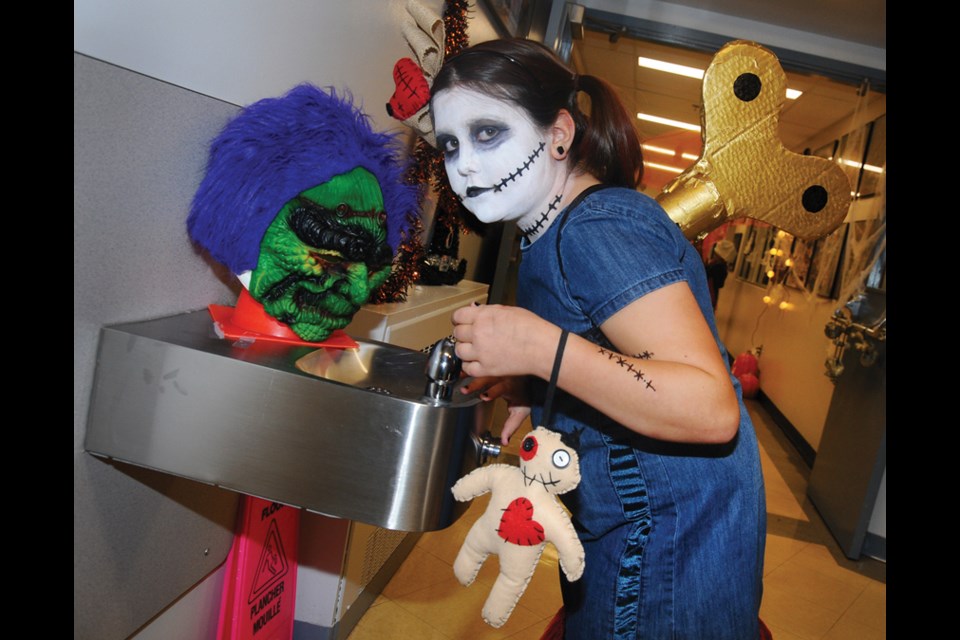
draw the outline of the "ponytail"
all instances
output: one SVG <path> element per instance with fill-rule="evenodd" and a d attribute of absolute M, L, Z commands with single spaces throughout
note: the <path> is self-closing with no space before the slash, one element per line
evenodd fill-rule
<path fill-rule="evenodd" d="M 578 88 L 590 97 L 590 116 L 584 115 L 577 104 L 571 105 L 577 127 L 576 139 L 570 153 L 571 159 L 578 168 L 597 177 L 602 183 L 634 188 L 640 183 L 643 173 L 643 161 L 640 143 L 633 122 L 613 88 L 603 80 L 594 76 L 578 76 Z M 576 102 L 576 94 L 571 101 Z"/>

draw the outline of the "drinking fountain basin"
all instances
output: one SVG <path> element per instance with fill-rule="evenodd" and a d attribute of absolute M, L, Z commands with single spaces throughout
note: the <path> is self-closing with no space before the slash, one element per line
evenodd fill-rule
<path fill-rule="evenodd" d="M 103 327 L 101 334 L 84 449 L 92 454 L 157 470 L 327 515 L 403 531 L 427 531 L 448 527 L 466 508 L 452 499 L 450 488 L 460 477 L 480 465 L 489 449 L 478 437 L 490 427 L 490 407 L 474 394 L 463 395 L 455 383 L 448 398 L 426 396 L 428 354 L 378 342 L 358 340 L 359 349 L 339 349 L 226 339 L 216 336 L 209 314 L 204 310 L 155 320 Z"/>

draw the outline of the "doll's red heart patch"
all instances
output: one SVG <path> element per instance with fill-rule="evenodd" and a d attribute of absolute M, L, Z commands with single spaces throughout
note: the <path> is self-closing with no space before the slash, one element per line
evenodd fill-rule
<path fill-rule="evenodd" d="M 534 546 L 543 542 L 545 538 L 542 525 L 533 519 L 534 508 L 531 502 L 526 498 L 520 497 L 511 502 L 502 515 L 497 533 L 506 541 L 521 546 Z"/>

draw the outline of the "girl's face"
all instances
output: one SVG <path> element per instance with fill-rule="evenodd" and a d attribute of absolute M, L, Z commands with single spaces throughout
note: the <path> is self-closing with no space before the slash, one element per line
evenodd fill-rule
<path fill-rule="evenodd" d="M 549 134 L 532 122 L 522 108 L 469 89 L 456 87 L 442 91 L 432 98 L 432 110 L 439 148 L 443 151 L 447 175 L 452 189 L 461 199 L 465 207 L 484 223 L 508 220 L 517 221 L 537 216 L 563 187 L 563 163 L 551 158 Z"/>

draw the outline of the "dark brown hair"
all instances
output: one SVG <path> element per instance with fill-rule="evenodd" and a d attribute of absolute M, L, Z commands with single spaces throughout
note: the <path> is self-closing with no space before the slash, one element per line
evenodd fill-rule
<path fill-rule="evenodd" d="M 524 109 L 539 126 L 546 128 L 555 122 L 561 109 L 567 109 L 576 124 L 576 135 L 568 154 L 574 166 L 597 177 L 602 183 L 635 188 L 642 178 L 643 164 L 640 143 L 631 119 L 612 87 L 600 78 L 588 75 L 579 76 L 571 71 L 545 46 L 535 41 L 520 39 L 502 39 L 480 43 L 448 59 L 439 72 L 432 87 L 433 96 L 445 89 L 461 86 L 513 103 Z M 583 114 L 576 99 L 579 90 L 590 97 L 590 115 Z"/>

